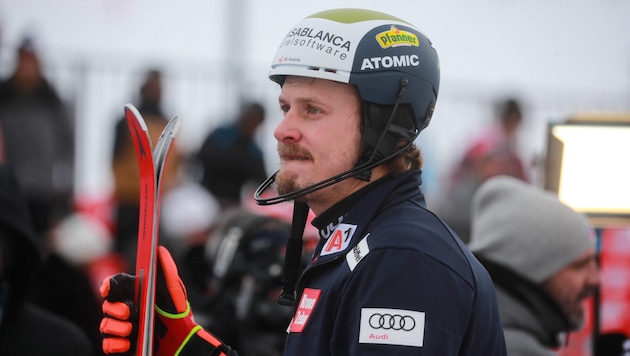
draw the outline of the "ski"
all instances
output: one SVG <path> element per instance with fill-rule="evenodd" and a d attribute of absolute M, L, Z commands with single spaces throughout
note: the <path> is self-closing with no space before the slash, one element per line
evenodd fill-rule
<path fill-rule="evenodd" d="M 124 109 L 127 123 L 135 146 L 140 176 L 140 194 L 138 238 L 136 258 L 136 272 L 135 301 L 138 308 L 139 317 L 137 346 L 136 351 L 136 356 L 148 356 L 153 355 L 154 314 L 158 239 L 162 173 L 172 146 L 176 134 L 179 129 L 180 121 L 178 116 L 173 117 L 164 128 L 154 149 L 146 123 L 136 108 L 131 104 L 127 104 Z"/>

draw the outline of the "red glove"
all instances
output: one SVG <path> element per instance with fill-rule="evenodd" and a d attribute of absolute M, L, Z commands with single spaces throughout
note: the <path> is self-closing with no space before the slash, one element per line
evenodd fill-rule
<path fill-rule="evenodd" d="M 187 300 L 186 290 L 178 274 L 176 265 L 167 249 L 160 246 L 158 252 L 158 264 L 156 280 L 156 293 L 154 341 L 154 351 L 157 356 L 189 355 L 202 356 L 228 356 L 232 349 L 210 333 L 194 322 L 193 315 Z M 103 336 L 103 351 L 109 355 L 130 355 L 134 349 L 137 337 L 138 319 L 137 307 L 133 301 L 134 293 L 135 277 L 131 275 L 122 273 L 106 278 L 101 285 L 100 292 L 104 300 L 102 307 L 104 315 L 99 328 Z"/>

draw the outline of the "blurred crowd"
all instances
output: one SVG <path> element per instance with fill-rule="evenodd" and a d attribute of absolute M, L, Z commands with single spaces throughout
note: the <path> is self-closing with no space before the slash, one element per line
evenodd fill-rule
<path fill-rule="evenodd" d="M 97 289 L 104 277 L 119 272 L 135 273 L 140 190 L 136 151 L 124 116 L 113 120 L 110 163 L 113 188 L 108 197 L 97 203 L 80 201 L 73 195 L 75 119 L 70 108 L 45 75 L 38 50 L 31 39 L 27 37 L 17 51 L 14 71 L 0 83 L 0 172 L 4 179 L 0 191 L 2 202 L 0 253 L 0 275 L 7 283 L 0 296 L 0 354 L 102 355 L 99 328 L 102 301 Z M 160 244 L 167 246 L 178 263 L 181 275 L 188 287 L 190 301 L 200 322 L 247 355 L 280 355 L 285 331 L 292 314 L 276 303 L 292 209 L 289 204 L 264 210 L 253 203 L 253 191 L 267 176 L 263 154 L 254 136 L 265 118 L 265 108 L 258 101 L 243 102 L 237 116 L 209 132 L 196 153 L 184 154 L 175 141 L 163 173 L 161 191 Z M 144 119 L 154 145 L 171 117 L 162 108 L 163 74 L 160 69 L 148 68 L 132 102 Z M 68 343 L 43 344 L 34 349 L 26 347 L 35 334 L 29 323 L 41 323 L 40 329 L 50 334 L 45 340 L 69 339 Z M 313 246 L 317 233 L 306 229 L 307 246 Z M 10 311 L 28 307 L 23 316 Z M 25 331 L 16 337 L 16 324 Z"/>
<path fill-rule="evenodd" d="M 68 340 L 67 336 L 54 336 L 66 330 L 71 340 L 50 347 L 48 354 L 73 355 L 101 354 L 99 329 L 101 300 L 97 289 L 104 277 L 119 272 L 135 273 L 140 188 L 135 149 L 124 117 L 116 118 L 111 128 L 113 137 L 110 166 L 113 183 L 111 194 L 97 206 L 76 200 L 73 195 L 75 119 L 70 109 L 45 76 L 36 46 L 27 37 L 17 49 L 15 68 L 0 84 L 0 174 L 3 178 L 0 194 L 0 354 L 12 346 L 28 344 L 26 335 L 16 335 L 16 327 L 47 335 L 46 340 Z M 271 172 L 267 172 L 263 153 L 254 136 L 266 118 L 266 108 L 259 101 L 242 102 L 238 115 L 208 132 L 199 148 L 187 155 L 174 143 L 163 177 L 160 229 L 160 243 L 170 249 L 180 269 L 197 321 L 244 355 L 280 355 L 286 329 L 293 311 L 277 304 L 285 247 L 289 233 L 292 208 L 289 203 L 266 207 L 258 207 L 253 200 L 253 191 Z M 443 183 L 439 201 L 428 203 L 481 259 L 491 260 L 500 249 L 501 241 L 487 240 L 494 232 L 478 230 L 486 221 L 499 218 L 484 211 L 492 205 L 485 200 L 494 193 L 503 198 L 522 188 L 524 197 L 538 194 L 518 184 L 531 186 L 531 159 L 518 152 L 517 133 L 527 113 L 521 98 L 507 97 L 496 100 L 496 121 L 462 147 L 461 156 Z M 159 68 L 148 68 L 135 98 L 130 98 L 145 120 L 153 143 L 157 141 L 170 116 L 162 108 L 163 74 Z M 529 279 L 534 270 L 509 259 L 511 269 L 524 275 L 525 285 L 541 283 L 565 265 L 559 265 Z M 498 176 L 510 176 L 502 194 L 479 189 Z M 304 254 L 305 262 L 320 235 L 307 223 Z M 560 244 L 556 250 L 546 249 L 546 258 L 568 257 L 566 264 L 573 263 L 583 249 L 569 256 Z M 583 293 L 597 291 L 600 278 L 593 275 L 591 270 Z M 627 248 L 630 241 L 624 229 L 605 232 L 619 236 L 619 243 Z M 539 244 L 522 247 L 522 254 L 538 255 Z M 503 270 L 491 261 L 485 266 L 505 277 Z M 611 330 L 621 335 L 630 331 L 626 324 L 626 329 Z M 553 237 L 541 232 L 537 237 L 548 240 Z M 522 222 L 524 231 L 535 220 Z M 512 213 L 501 205 L 497 211 Z M 19 307 L 24 313 L 11 312 Z"/>

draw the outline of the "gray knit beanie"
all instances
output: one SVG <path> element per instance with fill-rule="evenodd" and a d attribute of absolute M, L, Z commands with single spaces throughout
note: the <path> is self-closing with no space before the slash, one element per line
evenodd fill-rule
<path fill-rule="evenodd" d="M 520 180 L 505 176 L 492 177 L 482 184 L 474 195 L 472 206 L 472 229 L 469 247 L 471 251 L 485 258 L 510 268 L 524 277 L 535 283 L 541 283 L 572 262 L 589 248 L 594 247 L 592 230 L 585 217 L 558 200 L 557 196 Z"/>

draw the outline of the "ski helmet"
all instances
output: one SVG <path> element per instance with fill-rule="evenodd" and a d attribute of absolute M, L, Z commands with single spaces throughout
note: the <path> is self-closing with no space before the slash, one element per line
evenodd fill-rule
<path fill-rule="evenodd" d="M 429 39 L 408 22 L 384 13 L 360 9 L 335 9 L 316 13 L 303 19 L 290 30 L 280 44 L 271 66 L 270 79 L 282 85 L 287 76 L 299 76 L 323 79 L 352 84 L 357 88 L 362 104 L 362 157 L 353 169 L 307 188 L 270 199 L 259 199 L 260 193 L 274 181 L 274 175 L 261 185 L 255 196 L 257 203 L 265 205 L 294 199 L 350 177 L 369 180 L 371 169 L 400 153 L 407 147 L 401 149 L 396 147 L 402 138 L 408 138 L 410 146 L 419 133 L 429 124 L 438 94 L 440 75 L 438 56 Z"/>

